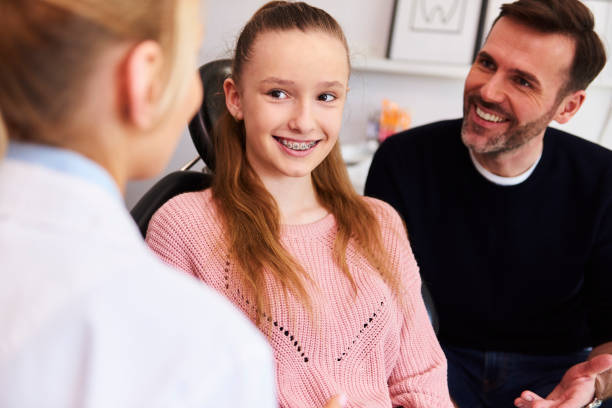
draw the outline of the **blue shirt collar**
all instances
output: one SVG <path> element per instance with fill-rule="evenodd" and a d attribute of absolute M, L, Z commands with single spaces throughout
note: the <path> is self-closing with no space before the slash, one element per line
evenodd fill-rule
<path fill-rule="evenodd" d="M 116 184 L 107 171 L 102 167 L 93 161 L 73 151 L 69 150 L 40 144 L 24 143 L 11 141 L 9 144 L 6 157 L 11 159 L 23 161 L 43 166 L 53 170 L 61 172 L 75 176 L 97 185 L 122 201 L 122 196 Z"/>

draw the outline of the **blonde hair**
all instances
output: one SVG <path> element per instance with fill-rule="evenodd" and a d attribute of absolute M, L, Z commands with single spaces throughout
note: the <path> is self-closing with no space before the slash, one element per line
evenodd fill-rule
<path fill-rule="evenodd" d="M 270 303 L 266 295 L 266 279 L 270 278 L 279 282 L 285 290 L 297 295 L 309 310 L 313 311 L 309 296 L 304 284 L 311 280 L 303 268 L 283 246 L 280 240 L 279 210 L 276 203 L 248 162 L 245 151 L 245 129 L 243 121 L 236 122 L 226 110 L 217 124 L 215 131 L 215 174 L 212 187 L 214 198 L 227 232 L 226 237 L 231 256 L 236 259 L 245 282 L 255 299 L 258 311 L 269 311 Z M 397 294 L 399 287 L 398 280 L 389 267 L 389 258 L 384 248 L 379 224 L 371 208 L 353 189 L 337 143 L 330 153 L 312 173 L 313 182 L 319 200 L 326 209 L 334 215 L 338 228 L 333 250 L 334 260 L 351 282 L 356 294 L 356 284 L 346 262 L 346 248 L 351 241 Z M 348 65 L 348 46 L 340 25 L 324 11 L 301 2 L 272 1 L 258 10 L 243 29 L 238 40 L 234 58 L 232 76 L 238 87 L 244 65 L 248 63 L 254 42 L 259 34 L 268 31 L 283 31 L 297 29 L 304 31 L 323 32 L 341 41 L 347 51 Z M 261 315 L 257 314 L 257 322 L 261 324 Z"/>
<path fill-rule="evenodd" d="M 177 74 L 186 71 L 185 54 L 193 43 L 192 38 L 185 38 L 183 25 L 194 18 L 183 4 L 186 0 L 3 0 L 0 6 L 0 90 L 0 110 L 3 114 L 9 139 L 55 144 L 62 144 L 60 140 L 44 133 L 49 125 L 60 126 L 68 120 L 83 98 L 82 90 L 97 62 L 97 57 L 106 46 L 121 42 L 138 42 L 152 40 L 160 44 L 164 55 L 164 66 L 161 73 L 165 87 L 158 104 L 160 119 L 171 106 L 176 97 L 185 90 L 188 83 L 186 75 Z"/>

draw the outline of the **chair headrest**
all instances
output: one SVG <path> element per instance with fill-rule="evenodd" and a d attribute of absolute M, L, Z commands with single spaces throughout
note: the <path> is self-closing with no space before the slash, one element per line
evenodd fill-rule
<path fill-rule="evenodd" d="M 189 123 L 188 128 L 193 142 L 198 153 L 209 169 L 214 171 L 215 161 L 213 143 L 212 137 L 215 124 L 221 115 L 225 110 L 225 97 L 223 89 L 223 81 L 231 75 L 232 59 L 222 59 L 209 62 L 203 65 L 199 69 L 199 73 L 202 81 L 204 92 L 203 101 L 199 110 Z"/>

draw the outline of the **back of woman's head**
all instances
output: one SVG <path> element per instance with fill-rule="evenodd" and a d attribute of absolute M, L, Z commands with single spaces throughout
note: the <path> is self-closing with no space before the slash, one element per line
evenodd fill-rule
<path fill-rule="evenodd" d="M 64 127 L 83 100 L 87 82 L 105 48 L 115 44 L 152 40 L 160 44 L 167 61 L 162 73 L 165 86 L 164 94 L 160 99 L 160 110 L 170 105 L 173 95 L 178 88 L 176 75 L 172 75 L 181 59 L 180 32 L 181 9 L 179 0 L 3 0 L 0 4 L 0 87 L 0 108 L 10 139 L 55 144 L 63 143 L 48 134 L 47 128 Z"/>

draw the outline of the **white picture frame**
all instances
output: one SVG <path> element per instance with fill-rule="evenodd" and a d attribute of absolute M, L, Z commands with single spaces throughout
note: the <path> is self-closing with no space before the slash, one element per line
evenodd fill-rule
<path fill-rule="evenodd" d="M 483 0 L 395 0 L 394 12 L 387 55 L 389 59 L 414 62 L 431 63 L 439 63 L 461 65 L 470 65 L 473 58 L 480 25 Z"/>

